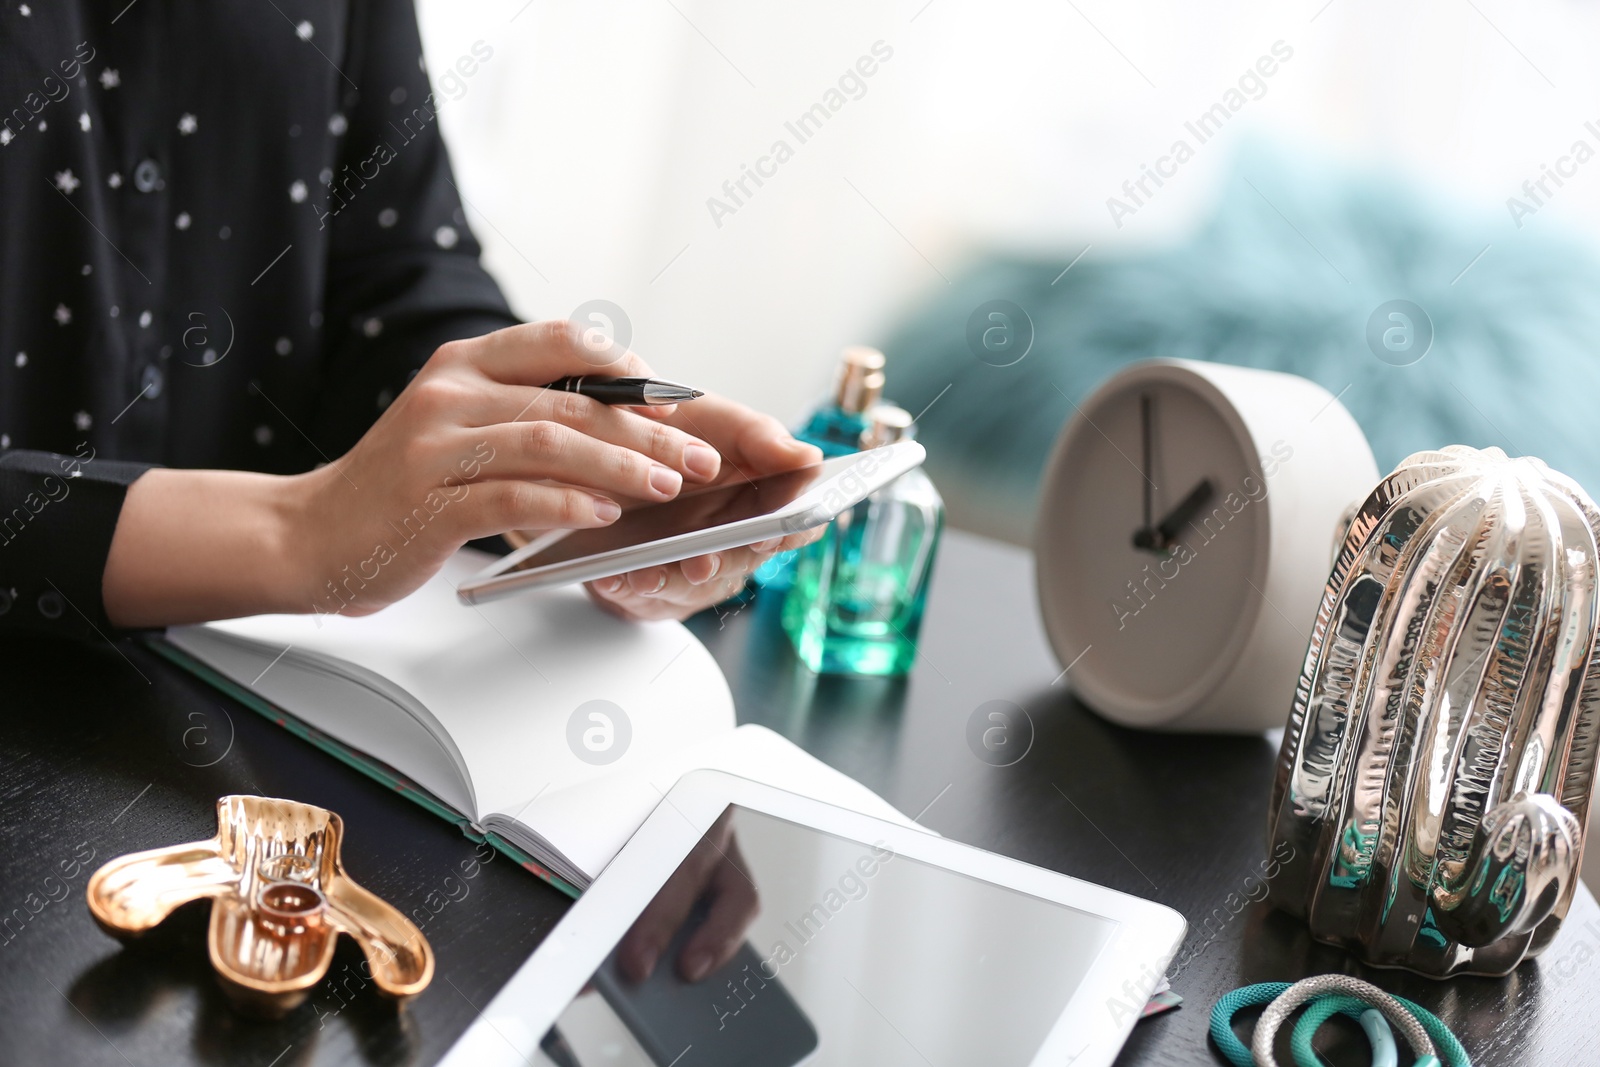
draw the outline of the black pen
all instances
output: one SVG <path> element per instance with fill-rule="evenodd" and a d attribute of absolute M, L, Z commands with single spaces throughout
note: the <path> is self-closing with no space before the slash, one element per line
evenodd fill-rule
<path fill-rule="evenodd" d="M 682 384 L 659 379 L 640 377 L 610 377 L 594 375 L 560 378 L 545 387 L 554 390 L 578 393 L 608 405 L 651 406 L 668 405 L 691 400 L 703 396 L 703 392 Z"/>

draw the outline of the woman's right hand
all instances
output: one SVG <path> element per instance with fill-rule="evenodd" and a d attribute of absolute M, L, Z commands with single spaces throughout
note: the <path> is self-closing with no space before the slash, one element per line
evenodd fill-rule
<path fill-rule="evenodd" d="M 267 612 L 362 615 L 378 610 L 422 585 L 465 541 L 510 530 L 601 527 L 621 515 L 615 498 L 658 502 L 675 497 L 685 483 L 710 483 L 722 468 L 715 448 L 661 419 L 669 410 L 608 407 L 583 396 L 542 388 L 554 379 L 581 374 L 650 375 L 650 369 L 632 352 L 588 350 L 577 326 L 562 320 L 522 325 L 441 346 L 350 452 L 308 473 L 285 477 L 234 471 L 149 470 L 129 487 L 107 561 L 102 590 L 107 614 L 120 627 L 161 626 Z"/>
<path fill-rule="evenodd" d="M 714 448 L 689 434 L 630 408 L 608 406 L 583 396 L 542 387 L 559 378 L 603 371 L 609 375 L 648 376 L 651 369 L 632 352 L 594 352 L 586 348 L 578 327 L 560 320 L 517 326 L 441 347 L 347 455 L 304 476 L 306 544 L 316 546 L 310 594 L 319 611 L 358 615 L 375 611 L 418 587 L 467 540 L 515 530 L 579 529 L 606 526 L 620 516 L 619 498 L 650 502 L 673 499 L 687 482 L 708 483 L 717 477 L 722 460 Z"/>

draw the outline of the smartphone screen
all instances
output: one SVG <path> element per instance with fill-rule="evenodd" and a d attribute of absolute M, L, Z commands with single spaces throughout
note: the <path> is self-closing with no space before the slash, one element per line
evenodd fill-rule
<path fill-rule="evenodd" d="M 608 527 L 571 531 L 554 536 L 548 545 L 508 570 L 528 570 L 645 544 L 732 523 L 762 517 L 784 507 L 820 483 L 839 474 L 860 457 L 850 455 L 772 475 L 750 479 L 737 478 L 722 485 L 684 492 L 670 501 L 631 508 Z"/>

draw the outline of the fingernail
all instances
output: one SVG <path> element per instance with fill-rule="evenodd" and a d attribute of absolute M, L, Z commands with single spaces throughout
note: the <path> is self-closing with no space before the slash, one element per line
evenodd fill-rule
<path fill-rule="evenodd" d="M 710 564 L 710 569 L 704 578 L 696 579 L 688 576 L 687 569 L 685 575 L 693 586 L 703 585 L 715 578 L 720 569 L 721 557 L 719 554 L 712 554 L 708 557 Z"/>
<path fill-rule="evenodd" d="M 650 571 L 629 573 L 627 580 L 634 592 L 640 595 L 649 596 L 657 594 L 665 588 L 668 578 L 666 570 L 662 568 L 655 568 Z"/>
<path fill-rule="evenodd" d="M 659 954 L 653 950 L 645 950 L 639 956 L 637 962 L 637 971 L 634 977 L 636 981 L 643 981 L 651 975 L 655 967 Z"/>
<path fill-rule="evenodd" d="M 685 446 L 683 462 L 690 472 L 700 477 L 708 479 L 715 476 L 720 468 L 720 456 L 712 447 L 698 443 L 691 443 Z"/>
<path fill-rule="evenodd" d="M 671 496 L 676 494 L 682 486 L 683 479 L 679 473 L 665 466 L 657 465 L 651 471 L 649 479 L 652 488 L 659 494 L 666 496 Z"/>
<path fill-rule="evenodd" d="M 608 578 L 600 579 L 595 583 L 598 589 L 603 593 L 609 595 L 613 595 L 621 591 L 625 583 L 625 579 L 621 575 Z"/>
<path fill-rule="evenodd" d="M 597 519 L 603 522 L 610 523 L 620 517 L 622 508 L 615 502 L 609 499 L 597 497 L 594 501 L 594 511 Z"/>
<path fill-rule="evenodd" d="M 710 954 L 702 950 L 687 955 L 683 961 L 683 973 L 686 980 L 690 982 L 696 982 L 703 978 L 710 968 L 711 962 Z"/>
<path fill-rule="evenodd" d="M 783 537 L 774 537 L 756 543 L 751 546 L 752 550 L 758 553 L 769 553 L 774 552 L 783 541 Z"/>

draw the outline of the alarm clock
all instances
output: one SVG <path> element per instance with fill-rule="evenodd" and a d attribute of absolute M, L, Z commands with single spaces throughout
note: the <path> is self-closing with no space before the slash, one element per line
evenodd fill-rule
<path fill-rule="evenodd" d="M 1292 701 L 1335 548 L 1353 511 L 1380 476 L 1365 434 L 1335 396 L 1309 380 L 1284 373 L 1183 360 L 1157 359 L 1128 366 L 1077 406 L 1046 467 L 1035 536 L 1036 580 L 1043 621 L 1068 685 L 1091 709 L 1120 724 L 1150 729 L 1251 733 L 1281 726 Z"/>

